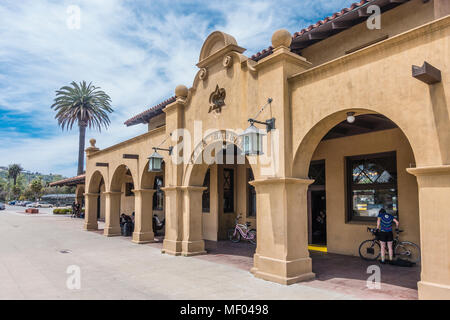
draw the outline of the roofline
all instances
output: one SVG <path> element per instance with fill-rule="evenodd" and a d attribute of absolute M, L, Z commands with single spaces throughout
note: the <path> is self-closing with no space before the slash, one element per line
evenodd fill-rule
<path fill-rule="evenodd" d="M 69 178 L 68 178 L 50 183 L 49 186 L 53 187 L 56 186 L 74 186 L 79 184 L 83 184 L 85 183 L 86 175 L 84 174 L 73 177 Z"/>
<path fill-rule="evenodd" d="M 300 54 L 302 50 L 318 42 L 323 40 L 363 22 L 369 16 L 364 8 L 368 7 L 370 5 L 377 5 L 385 12 L 411 0 L 362 0 L 359 2 L 354 3 L 349 7 L 341 10 L 328 17 L 325 18 L 306 28 L 294 33 L 292 37 L 291 51 Z M 251 59 L 257 62 L 273 53 L 273 47 L 269 45 L 269 47 L 253 55 Z"/>

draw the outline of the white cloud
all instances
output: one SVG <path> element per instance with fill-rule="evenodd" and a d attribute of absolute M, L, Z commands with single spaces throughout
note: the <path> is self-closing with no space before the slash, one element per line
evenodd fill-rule
<path fill-rule="evenodd" d="M 15 162 L 21 163 L 27 170 L 60 173 L 70 176 L 75 174 L 78 145 L 78 130 L 62 133 L 53 118 L 55 114 L 50 108 L 56 89 L 73 81 L 90 80 L 111 95 L 115 111 L 111 117 L 112 123 L 110 129 L 101 134 L 89 132 L 86 137 L 96 136 L 99 146 L 103 148 L 146 131 L 146 126 L 124 128 L 123 121 L 168 97 L 173 94 L 173 88 L 180 83 L 190 86 L 197 70 L 195 66 L 203 41 L 209 33 L 216 29 L 220 29 L 235 36 L 241 46 L 248 48 L 248 56 L 269 46 L 273 31 L 282 27 L 294 32 L 328 13 L 349 5 L 352 1 L 342 0 L 306 0 L 295 3 L 286 0 L 272 1 L 265 0 L 255 1 L 136 1 L 114 0 L 54 0 L 28 1 L 4 0 L 0 3 L 0 106 L 0 114 L 6 110 L 29 118 L 35 128 L 51 133 L 50 137 L 34 136 L 20 130 L 22 125 L 0 124 L 0 166 Z M 69 29 L 66 24 L 68 16 L 66 9 L 70 5 L 78 5 L 81 9 L 81 27 L 78 31 Z M 5 130 L 9 130 L 13 133 L 5 137 Z"/>

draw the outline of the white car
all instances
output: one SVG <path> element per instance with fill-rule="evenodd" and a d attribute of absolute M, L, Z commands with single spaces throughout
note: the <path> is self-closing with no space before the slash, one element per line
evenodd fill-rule
<path fill-rule="evenodd" d="M 28 203 L 27 207 L 38 208 L 52 208 L 53 206 L 54 205 L 44 202 L 37 202 L 29 204 Z"/>
<path fill-rule="evenodd" d="M 5 210 L 6 208 L 4 203 L 0 203 L 0 210 Z"/>

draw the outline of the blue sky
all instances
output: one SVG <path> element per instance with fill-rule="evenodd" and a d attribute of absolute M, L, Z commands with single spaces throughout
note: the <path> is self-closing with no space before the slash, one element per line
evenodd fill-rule
<path fill-rule="evenodd" d="M 73 0 L 69 1 L 53 0 L 0 0 L 0 167 L 19 162 L 27 170 L 75 176 L 78 147 L 78 132 L 75 126 L 73 131 L 61 131 L 54 117 L 54 111 L 50 109 L 56 89 L 73 81 L 91 81 L 111 95 L 115 112 L 111 116 L 112 123 L 109 129 L 101 132 L 87 131 L 87 138 L 96 137 L 99 148 L 104 148 L 147 131 L 143 124 L 127 128 L 122 124 L 126 119 L 171 96 L 176 85 L 183 84 L 190 86 L 197 71 L 196 64 L 203 41 L 213 30 L 221 30 L 234 36 L 240 46 L 247 48 L 245 54 L 249 56 L 269 46 L 272 32 L 283 27 L 293 33 L 349 5 L 355 1 L 341 0 L 259 0 L 185 1 L 131 0 Z M 81 22 L 79 30 L 67 28 L 68 7 L 76 4 L 81 10 Z"/>

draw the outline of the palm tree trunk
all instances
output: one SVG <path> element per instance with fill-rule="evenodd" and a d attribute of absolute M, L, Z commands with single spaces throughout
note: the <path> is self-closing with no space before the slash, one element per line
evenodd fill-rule
<path fill-rule="evenodd" d="M 81 124 L 80 126 L 79 124 L 79 146 L 78 165 L 78 170 L 77 175 L 79 175 L 83 174 L 84 168 L 84 163 L 85 141 L 86 125 Z"/>

